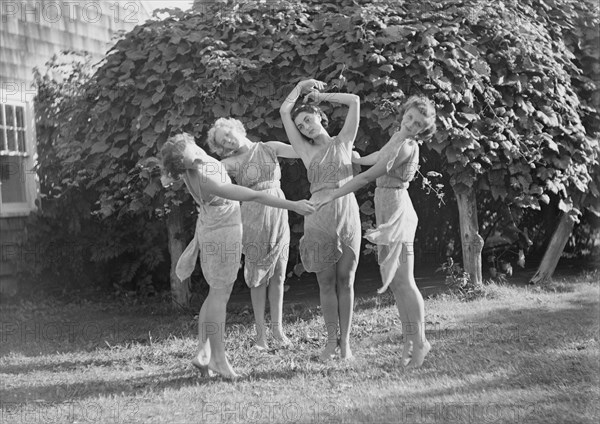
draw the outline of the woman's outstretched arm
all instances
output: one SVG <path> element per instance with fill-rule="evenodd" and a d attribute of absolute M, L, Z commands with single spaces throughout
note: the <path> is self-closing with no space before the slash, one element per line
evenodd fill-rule
<path fill-rule="evenodd" d="M 325 197 L 314 206 L 318 209 L 336 198 L 342 197 L 355 191 L 378 178 L 384 175 L 388 172 L 387 166 L 388 162 L 391 158 L 380 157 L 376 164 L 369 169 L 357 175 L 351 180 Z M 406 143 L 398 153 L 397 160 L 400 162 L 404 162 L 409 158 L 412 151 L 412 147 Z"/>
<path fill-rule="evenodd" d="M 278 208 L 288 209 L 303 215 L 307 215 L 314 212 L 314 208 L 308 200 L 292 201 L 273 196 L 263 191 L 257 191 L 241 186 L 236 185 L 226 182 L 222 182 L 212 178 L 203 178 L 199 178 L 202 191 L 224 198 L 237 201 L 252 201 Z"/>
<path fill-rule="evenodd" d="M 272 148 L 275 152 L 276 156 L 285 158 L 294 159 L 300 158 L 298 152 L 290 145 L 282 142 L 276 141 L 265 142 L 265 144 Z"/>
<path fill-rule="evenodd" d="M 366 156 L 361 157 L 358 153 L 354 154 L 355 153 L 353 150 L 352 163 L 365 166 L 371 166 L 376 164 L 379 159 L 380 153 L 380 151 L 377 151 Z"/>

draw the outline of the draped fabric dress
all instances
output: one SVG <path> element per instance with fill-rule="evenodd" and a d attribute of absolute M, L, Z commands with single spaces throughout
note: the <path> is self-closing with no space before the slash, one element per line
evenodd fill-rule
<path fill-rule="evenodd" d="M 289 252 L 290 234 L 287 210 L 268 206 L 255 202 L 242 202 L 241 209 L 243 228 L 243 252 L 245 256 L 244 274 L 247 285 L 252 288 L 267 283 L 273 275 L 278 264 L 283 267 L 284 271 L 287 264 Z M 258 142 L 252 144 L 245 160 L 234 173 L 237 184 L 284 199 L 284 194 L 280 187 L 281 169 L 275 151 L 264 143 Z"/>
<path fill-rule="evenodd" d="M 300 250 L 301 258 L 304 268 L 310 272 L 321 272 L 338 262 L 343 253 L 342 247 L 347 246 L 357 259 L 360 251 L 361 235 L 361 224 L 358 204 L 353 193 L 332 201 L 304 219 L 304 234 L 300 241 Z M 311 201 L 315 204 L 327 194 L 342 186 L 353 177 L 350 147 L 344 144 L 338 137 L 334 137 L 330 143 L 322 148 L 313 158 L 307 171 L 308 179 L 310 183 Z"/>
<path fill-rule="evenodd" d="M 186 171 L 183 178 L 187 188 L 198 205 L 198 215 L 194 237 L 180 257 L 176 267 L 176 274 L 180 280 L 187 279 L 192 273 L 199 255 L 203 274 L 209 285 L 216 288 L 225 288 L 235 282 L 240 265 L 242 246 L 242 226 L 239 202 L 212 195 L 202 197 L 200 186 L 201 179 L 214 179 L 220 182 L 231 182 L 223 164 L 207 155 L 203 155 L 196 160 L 197 167 Z"/>
<path fill-rule="evenodd" d="M 379 160 L 386 162 L 387 173 L 376 180 L 376 187 L 374 200 L 377 225 L 375 229 L 367 231 L 365 237 L 370 241 L 378 246 L 378 259 L 383 286 L 378 290 L 379 294 L 385 292 L 401 264 L 406 261 L 406 255 L 413 255 L 413 244 L 418 223 L 418 218 L 407 190 L 418 169 L 418 157 L 419 151 L 418 144 L 409 138 L 401 141 L 391 139 L 380 151 Z M 414 144 L 412 152 L 408 160 L 399 161 L 398 155 L 403 145 L 408 142 Z"/>

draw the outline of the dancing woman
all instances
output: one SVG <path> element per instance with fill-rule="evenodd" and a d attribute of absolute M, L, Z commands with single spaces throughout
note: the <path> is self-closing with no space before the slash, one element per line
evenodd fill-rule
<path fill-rule="evenodd" d="M 359 125 L 360 106 L 358 96 L 345 93 L 320 93 L 326 84 L 313 79 L 300 82 L 286 98 L 280 108 L 281 118 L 289 140 L 306 167 L 312 196 L 310 201 L 317 202 L 329 193 L 342 186 L 352 178 L 352 148 Z M 323 207 L 319 212 L 305 218 L 304 225 L 304 234 L 300 241 L 300 252 L 302 263 L 307 271 L 316 273 L 320 291 L 320 301 L 327 332 L 327 343 L 319 358 L 325 360 L 334 356 L 338 345 L 338 327 L 340 331 L 339 347 L 342 359 L 352 359 L 352 353 L 349 342 L 353 312 L 354 296 L 354 279 L 359 257 L 361 237 L 361 225 L 358 205 L 354 195 L 350 193 Z M 300 94 L 308 92 L 307 99 L 319 102 L 324 100 L 345 105 L 349 107 L 343 128 L 337 136 L 331 137 L 326 130 L 327 118 L 317 106 L 306 104 L 295 106 Z"/>
<path fill-rule="evenodd" d="M 255 347 L 261 350 L 268 348 L 265 318 L 265 309 L 268 290 L 273 338 L 282 346 L 290 346 L 291 343 L 284 333 L 282 322 L 282 314 L 285 274 L 288 260 L 290 237 L 287 210 L 252 202 L 242 202 L 241 211 L 243 227 L 243 252 L 245 256 L 244 278 L 250 288 L 257 335 Z M 208 132 L 207 143 L 210 149 L 221 157 L 221 161 L 237 184 L 284 199 L 284 194 L 280 187 L 281 171 L 277 157 L 292 158 L 299 158 L 292 146 L 277 141 L 261 142 L 253 142 L 247 138 L 245 128 L 239 120 L 232 118 L 219 118 Z"/>
<path fill-rule="evenodd" d="M 317 210 L 333 200 L 353 192 L 376 179 L 375 204 L 377 227 L 366 234 L 367 239 L 378 245 L 378 258 L 383 285 L 377 292 L 382 293 L 391 285 L 402 324 L 402 330 L 406 341 L 403 347 L 403 364 L 412 367 L 420 367 L 431 347 L 425 336 L 424 315 L 424 302 L 414 280 L 414 256 L 413 245 L 418 219 L 409 196 L 407 189 L 418 168 L 419 154 L 419 144 L 417 140 L 429 139 L 435 131 L 435 108 L 431 101 L 423 97 L 412 96 L 402 107 L 401 127 L 381 150 L 356 162 L 365 165 L 374 165 L 369 169 L 356 176 L 346 184 L 315 203 Z"/>
<path fill-rule="evenodd" d="M 199 313 L 199 330 L 200 346 L 197 354 L 192 363 L 206 376 L 209 369 L 227 378 L 234 378 L 238 377 L 226 358 L 224 344 L 226 307 L 238 272 L 241 256 L 242 227 L 239 201 L 255 201 L 274 207 L 291 209 L 303 215 L 311 213 L 314 209 L 308 201 L 304 200 L 293 202 L 240 186 L 233 185 L 222 164 L 196 145 L 192 136 L 184 133 L 169 138 L 160 150 L 163 170 L 163 184 L 167 185 L 175 179 L 181 177 L 198 206 L 198 217 L 194 238 L 181 256 L 176 267 L 177 276 L 183 281 L 192 274 L 199 253 L 204 276 L 210 286 L 209 293 L 203 304 Z"/>

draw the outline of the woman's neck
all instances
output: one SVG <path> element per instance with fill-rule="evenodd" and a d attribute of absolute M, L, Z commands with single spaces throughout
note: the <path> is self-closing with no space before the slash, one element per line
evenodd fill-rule
<path fill-rule="evenodd" d="M 331 142 L 332 138 L 327 132 L 322 132 L 312 139 L 313 143 L 313 145 L 315 145 L 319 146 L 327 144 Z"/>
<path fill-rule="evenodd" d="M 403 140 L 410 137 L 407 130 L 404 128 L 402 126 L 398 132 L 399 133 L 399 137 Z"/>
<path fill-rule="evenodd" d="M 239 156 L 243 155 L 249 151 L 251 146 L 253 142 L 249 140 L 249 139 L 245 137 L 240 144 L 240 148 L 236 150 L 234 156 Z"/>

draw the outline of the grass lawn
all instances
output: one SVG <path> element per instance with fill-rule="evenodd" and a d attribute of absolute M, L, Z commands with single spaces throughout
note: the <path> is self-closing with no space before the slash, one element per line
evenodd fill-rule
<path fill-rule="evenodd" d="M 421 370 L 408 370 L 401 367 L 400 355 L 402 340 L 392 294 L 359 298 L 356 303 L 353 336 L 355 360 L 346 364 L 336 359 L 322 364 L 315 359 L 325 340 L 321 315 L 318 307 L 288 303 L 284 306 L 285 326 L 295 348 L 261 353 L 253 350 L 252 316 L 246 308 L 234 307 L 228 317 L 227 349 L 234 368 L 245 375 L 240 381 L 230 382 L 216 377 L 204 379 L 189 365 L 197 346 L 194 312 L 173 312 L 160 303 L 143 305 L 82 302 L 63 304 L 52 301 L 2 306 L 0 324 L 0 395 L 2 423 L 193 423 L 595 423 L 600 417 L 599 332 L 600 272 L 594 271 L 563 279 L 553 290 L 519 286 L 488 286 L 488 297 L 466 303 L 448 295 L 426 300 L 427 335 L 433 347 Z"/>

